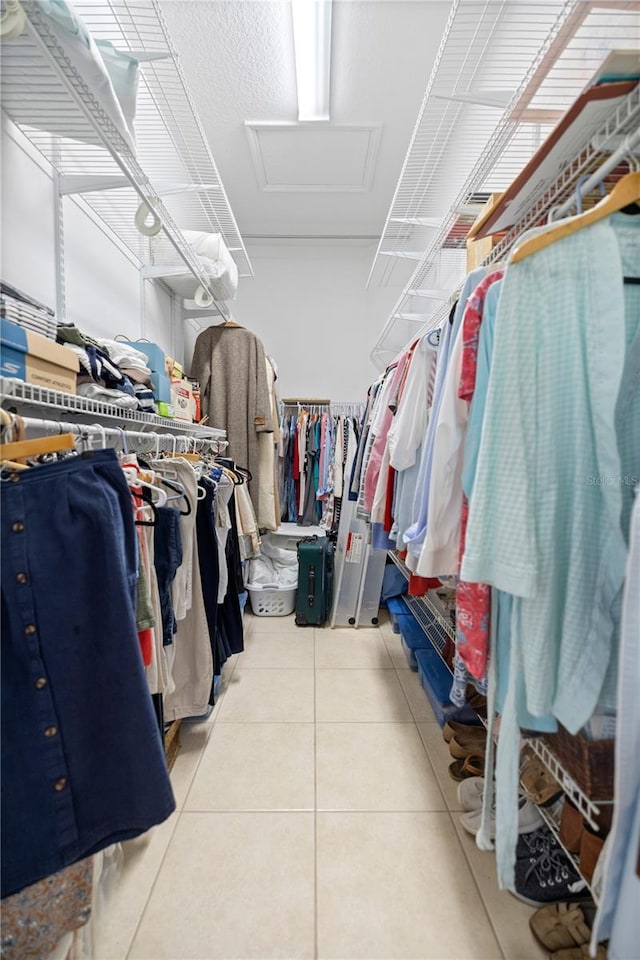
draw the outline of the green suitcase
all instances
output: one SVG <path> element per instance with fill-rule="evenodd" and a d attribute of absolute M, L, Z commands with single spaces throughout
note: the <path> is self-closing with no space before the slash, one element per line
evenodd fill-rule
<path fill-rule="evenodd" d="M 329 616 L 332 602 L 334 546 L 328 538 L 320 538 L 315 536 L 301 540 L 298 545 L 298 587 L 295 622 L 299 626 L 322 626 Z"/>

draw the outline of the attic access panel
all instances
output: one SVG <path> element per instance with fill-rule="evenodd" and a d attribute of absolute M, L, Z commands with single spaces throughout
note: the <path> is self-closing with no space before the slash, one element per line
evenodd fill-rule
<path fill-rule="evenodd" d="M 342 124 L 245 122 L 254 169 L 260 188 L 267 192 L 366 192 L 370 190 L 376 163 L 380 124 Z"/>

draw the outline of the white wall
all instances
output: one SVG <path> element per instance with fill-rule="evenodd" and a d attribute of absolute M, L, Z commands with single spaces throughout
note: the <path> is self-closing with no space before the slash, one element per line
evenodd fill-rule
<path fill-rule="evenodd" d="M 180 329 L 171 329 L 171 295 L 157 283 L 145 282 L 145 321 L 141 320 L 139 270 L 133 258 L 71 198 L 64 198 L 64 248 L 67 318 L 89 335 L 111 337 L 120 334 L 136 339 L 143 336 L 162 345 L 168 354 L 181 359 L 183 339 Z M 3 117 L 2 130 L 1 252 L 0 273 L 2 279 L 55 309 L 56 303 L 55 268 L 55 229 L 52 179 L 49 168 L 15 127 Z"/>
<path fill-rule="evenodd" d="M 366 291 L 366 283 L 375 248 L 371 243 L 336 241 L 286 243 L 277 242 L 246 245 L 256 274 L 254 279 L 243 279 L 232 311 L 234 319 L 257 334 L 278 364 L 280 396 L 320 397 L 348 401 L 363 399 L 368 386 L 378 373 L 368 357 L 383 322 L 399 292 L 395 289 Z M 187 326 L 185 352 L 189 361 L 196 334 Z"/>

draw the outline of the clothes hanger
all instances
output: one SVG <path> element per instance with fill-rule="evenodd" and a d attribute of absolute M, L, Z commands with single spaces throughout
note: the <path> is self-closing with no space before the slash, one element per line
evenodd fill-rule
<path fill-rule="evenodd" d="M 627 207 L 640 202 L 640 172 L 635 171 L 625 175 L 615 185 L 613 189 L 603 200 L 590 210 L 573 218 L 563 221 L 556 226 L 543 233 L 523 241 L 513 252 L 510 259 L 510 263 L 517 263 L 559 241 Z"/>
<path fill-rule="evenodd" d="M 53 436 L 40 437 L 34 439 L 0 444 L 0 460 L 14 461 L 49 453 L 55 453 L 70 450 L 75 450 L 75 436 L 69 432 Z"/>
<path fill-rule="evenodd" d="M 139 472 L 133 467 L 123 467 L 122 469 L 128 484 L 134 493 L 140 494 L 139 488 L 144 488 L 156 493 L 156 498 L 154 505 L 160 507 L 164 506 L 167 502 L 168 497 L 165 491 L 161 488 L 141 477 Z"/>
<path fill-rule="evenodd" d="M 141 488 L 139 491 L 132 491 L 132 495 L 134 500 L 136 514 L 145 507 L 149 507 L 152 513 L 153 520 L 140 520 L 136 519 L 134 522 L 136 526 L 155 527 L 158 525 L 158 514 L 150 493 Z M 138 505 L 136 502 L 137 499 L 141 500 L 143 505 Z"/>

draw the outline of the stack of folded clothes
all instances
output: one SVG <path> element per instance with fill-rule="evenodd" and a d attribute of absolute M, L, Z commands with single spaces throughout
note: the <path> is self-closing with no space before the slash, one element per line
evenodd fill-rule
<path fill-rule="evenodd" d="M 108 352 L 112 362 L 116 364 L 124 375 L 130 379 L 133 384 L 136 397 L 138 401 L 140 410 L 144 412 L 155 413 L 156 409 L 151 377 L 151 372 L 146 354 L 135 349 L 130 342 L 104 339 L 100 339 L 101 346 Z"/>
<path fill-rule="evenodd" d="M 151 383 L 151 372 L 146 365 L 146 357 L 127 343 L 105 339 L 98 340 L 82 333 L 74 324 L 58 324 L 56 339 L 77 354 L 80 364 L 77 391 L 79 395 L 109 403 L 122 407 L 152 413 L 156 410 Z"/>
<path fill-rule="evenodd" d="M 53 340 L 56 340 L 56 321 L 54 311 L 16 288 L 0 280 L 0 316 L 29 330 Z"/>

